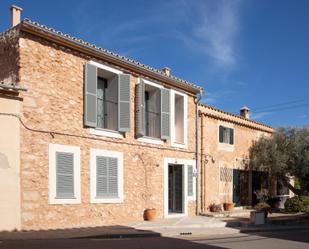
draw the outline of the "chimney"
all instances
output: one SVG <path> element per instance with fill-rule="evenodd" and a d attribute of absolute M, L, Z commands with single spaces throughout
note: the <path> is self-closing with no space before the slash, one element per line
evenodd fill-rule
<path fill-rule="evenodd" d="M 166 67 L 165 66 L 162 70 L 163 74 L 167 76 L 170 76 L 171 70 L 170 68 Z"/>
<path fill-rule="evenodd" d="M 241 108 L 240 111 L 240 116 L 246 118 L 246 119 L 250 119 L 250 109 L 247 107 L 245 106 Z"/>
<path fill-rule="evenodd" d="M 13 27 L 19 24 L 21 19 L 21 13 L 23 10 L 23 9 L 15 5 L 13 5 L 10 7 L 11 15 L 11 27 Z"/>

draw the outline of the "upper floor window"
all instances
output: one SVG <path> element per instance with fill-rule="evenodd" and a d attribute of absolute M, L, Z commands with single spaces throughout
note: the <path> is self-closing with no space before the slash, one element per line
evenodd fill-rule
<path fill-rule="evenodd" d="M 153 138 L 168 139 L 170 135 L 170 91 L 166 89 L 159 85 L 153 83 L 146 80 L 141 79 L 137 87 L 137 114 L 136 118 L 137 136 L 144 136 Z"/>
<path fill-rule="evenodd" d="M 84 94 L 85 92 L 84 102 L 85 116 L 84 114 L 85 125 L 91 127 L 117 131 L 124 132 L 128 132 L 130 129 L 130 75 L 126 74 L 122 74 L 122 72 L 94 62 L 88 62 L 85 67 L 85 87 Z"/>
<path fill-rule="evenodd" d="M 175 114 L 174 112 L 175 118 L 174 117 L 175 134 L 175 142 L 178 143 L 183 144 L 184 142 L 184 96 L 183 96 L 176 94 L 175 95 L 174 102 L 175 108 L 174 106 Z"/>
<path fill-rule="evenodd" d="M 172 123 L 173 127 L 171 130 L 171 144 L 173 147 L 186 148 L 187 146 L 187 128 L 188 124 L 187 115 L 188 102 L 187 95 L 183 93 L 175 91 L 176 90 L 171 90 L 171 103 L 172 107 L 171 111 Z"/>
<path fill-rule="evenodd" d="M 219 127 L 219 142 L 221 143 L 234 144 L 234 129 L 222 126 L 221 124 Z"/>
<path fill-rule="evenodd" d="M 145 85 L 145 96 L 144 94 L 145 100 L 144 99 L 145 107 L 145 136 L 153 137 L 156 138 L 160 138 L 160 121 L 161 117 L 160 108 L 160 89 L 149 85 Z"/>

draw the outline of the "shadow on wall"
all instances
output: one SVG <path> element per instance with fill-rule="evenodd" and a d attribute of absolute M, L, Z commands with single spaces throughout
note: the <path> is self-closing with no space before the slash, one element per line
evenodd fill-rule
<path fill-rule="evenodd" d="M 126 249 L 131 248 L 145 248 L 149 249 L 154 248 L 193 248 L 218 249 L 223 247 L 204 244 L 196 243 L 184 239 L 163 237 L 158 233 L 152 231 L 138 230 L 131 227 L 121 226 L 107 226 L 103 227 L 50 230 L 30 231 L 0 232 L 0 248 L 5 248 L 18 249 L 22 248 L 27 249 L 42 248 L 46 249 L 63 248 L 81 249 L 122 248 Z"/>

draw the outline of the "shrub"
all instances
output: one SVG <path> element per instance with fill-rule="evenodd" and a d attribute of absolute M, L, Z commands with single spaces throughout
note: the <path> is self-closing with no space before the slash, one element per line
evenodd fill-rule
<path fill-rule="evenodd" d="M 259 190 L 255 191 L 256 197 L 256 198 L 260 204 L 261 203 L 266 202 L 269 197 L 268 194 L 268 190 L 266 189 L 262 189 L 264 190 Z"/>
<path fill-rule="evenodd" d="M 267 200 L 267 204 L 270 205 L 271 208 L 278 208 L 280 204 L 280 200 L 281 201 L 279 197 L 272 197 Z"/>
<path fill-rule="evenodd" d="M 285 210 L 289 212 L 309 212 L 309 196 L 295 196 L 291 198 L 290 198 L 286 201 L 284 205 L 285 205 Z"/>
<path fill-rule="evenodd" d="M 260 211 L 267 211 L 271 208 L 270 207 L 266 202 L 262 202 L 258 203 L 255 207 L 254 206 L 255 210 Z"/>

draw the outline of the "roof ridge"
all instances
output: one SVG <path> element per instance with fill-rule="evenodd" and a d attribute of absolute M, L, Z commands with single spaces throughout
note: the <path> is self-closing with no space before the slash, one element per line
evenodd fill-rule
<path fill-rule="evenodd" d="M 201 90 L 204 88 L 193 83 L 173 75 L 168 76 L 163 73 L 163 71 L 152 67 L 135 60 L 129 58 L 113 52 L 109 50 L 88 42 L 82 39 L 77 38 L 68 34 L 61 32 L 63 31 L 58 31 L 53 28 L 48 27 L 45 25 L 38 23 L 40 22 L 30 20 L 29 18 L 24 18 L 21 23 L 26 23 L 44 30 L 73 41 L 87 46 L 100 51 L 101 52 L 118 58 L 125 61 L 133 64 L 140 67 L 144 68 L 173 80 L 175 80 L 188 85 L 194 88 Z"/>
<path fill-rule="evenodd" d="M 205 103 L 199 103 L 198 105 L 211 109 L 215 111 L 217 111 L 230 116 L 241 119 L 244 121 L 247 121 L 253 123 L 257 125 L 260 125 L 271 129 L 275 129 L 269 125 L 250 119 L 247 119 L 239 115 L 233 114 L 235 113 L 228 112 L 213 106 L 211 106 Z"/>

